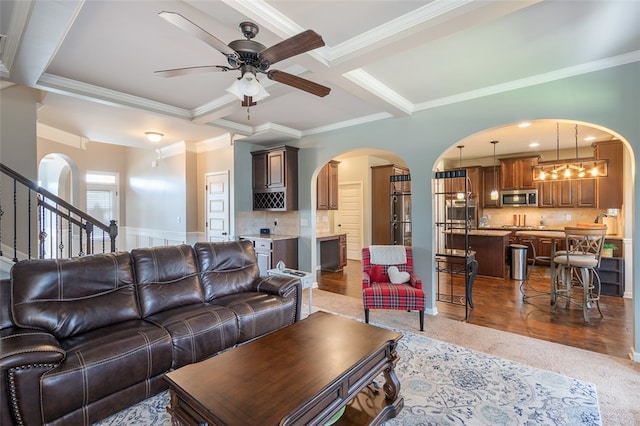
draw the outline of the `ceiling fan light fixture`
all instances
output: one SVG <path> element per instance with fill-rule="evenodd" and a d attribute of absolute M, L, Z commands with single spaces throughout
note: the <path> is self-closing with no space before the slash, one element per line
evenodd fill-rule
<path fill-rule="evenodd" d="M 251 97 L 253 101 L 258 101 L 262 100 L 270 95 L 264 88 L 257 79 L 255 75 L 247 71 L 242 78 L 235 80 L 233 84 L 226 90 L 241 100 L 244 100 L 245 96 Z"/>

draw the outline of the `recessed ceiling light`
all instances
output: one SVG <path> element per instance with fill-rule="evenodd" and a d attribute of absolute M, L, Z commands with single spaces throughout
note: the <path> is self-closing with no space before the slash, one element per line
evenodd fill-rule
<path fill-rule="evenodd" d="M 522 122 L 518 124 L 518 127 L 523 128 L 525 128 L 531 126 L 531 122 Z"/>
<path fill-rule="evenodd" d="M 540 144 L 537 142 L 533 142 L 528 145 L 530 147 L 538 147 Z"/>
<path fill-rule="evenodd" d="M 596 137 L 592 136 L 587 136 L 589 137 L 585 137 L 584 140 L 584 141 L 588 142 L 592 141 L 596 139 Z"/>

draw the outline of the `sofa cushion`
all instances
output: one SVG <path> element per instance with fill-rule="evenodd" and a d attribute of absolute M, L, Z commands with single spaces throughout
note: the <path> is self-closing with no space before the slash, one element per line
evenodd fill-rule
<path fill-rule="evenodd" d="M 180 307 L 157 313 L 146 318 L 148 320 L 166 329 L 171 336 L 173 347 L 173 357 L 172 370 L 187 364 L 198 362 L 234 345 L 238 340 L 238 327 L 236 315 L 233 311 L 221 306 L 214 306 L 201 304 Z"/>
<path fill-rule="evenodd" d="M 247 240 L 211 243 L 205 242 L 199 242 L 194 245 L 195 250 L 205 296 L 205 301 L 209 302 L 219 297 L 252 290 L 252 284 L 260 275 L 255 253 L 252 243 Z"/>
<path fill-rule="evenodd" d="M 291 324 L 296 321 L 296 299 L 263 293 L 255 292 L 247 292 L 245 293 L 239 293 L 215 299 L 212 303 L 217 305 L 224 306 L 234 311 L 238 318 L 238 323 L 239 333 L 238 342 L 244 342 L 267 333 L 274 331 Z"/>
<path fill-rule="evenodd" d="M 146 317 L 155 313 L 181 306 L 202 303 L 204 299 L 202 289 L 199 280 L 195 256 L 190 245 L 176 245 L 159 247 L 134 249 L 130 252 L 133 259 L 137 283 L 137 289 L 143 317 Z"/>
<path fill-rule="evenodd" d="M 171 367 L 172 351 L 171 339 L 167 331 L 144 320 L 133 320 L 72 337 L 63 342 L 63 346 L 67 353 L 66 359 L 57 367 L 44 374 L 41 380 L 41 392 L 43 416 L 45 423 L 50 422 L 138 383 L 147 382 L 153 377 L 164 374 Z"/>
<path fill-rule="evenodd" d="M 135 297 L 134 278 L 129 253 L 107 253 L 68 259 L 44 259 L 20 261 L 14 265 L 11 272 L 12 288 L 12 305 L 14 322 L 21 327 L 43 329 L 62 339 L 102 327 L 134 319 L 140 319 L 140 314 Z"/>

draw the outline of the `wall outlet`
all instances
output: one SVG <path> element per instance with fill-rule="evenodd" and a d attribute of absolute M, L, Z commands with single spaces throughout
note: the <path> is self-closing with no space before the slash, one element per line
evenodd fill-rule
<path fill-rule="evenodd" d="M 572 218 L 571 214 L 565 214 L 565 219 L 566 221 L 570 221 Z"/>
<path fill-rule="evenodd" d="M 278 226 L 278 218 L 275 218 L 274 221 L 274 226 Z"/>

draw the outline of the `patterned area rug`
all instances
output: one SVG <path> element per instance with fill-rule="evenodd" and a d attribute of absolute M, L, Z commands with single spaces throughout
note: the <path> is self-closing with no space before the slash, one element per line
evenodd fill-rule
<path fill-rule="evenodd" d="M 399 360 L 395 370 L 401 382 L 401 395 L 405 398 L 404 407 L 398 417 L 385 424 L 389 425 L 467 425 L 471 426 L 498 425 L 601 425 L 601 418 L 595 385 L 551 372 L 531 367 L 404 331 L 399 331 L 404 334 L 398 345 Z M 172 425 L 166 410 L 169 399 L 166 391 L 97 423 L 101 426 L 145 425 L 149 426 Z"/>

